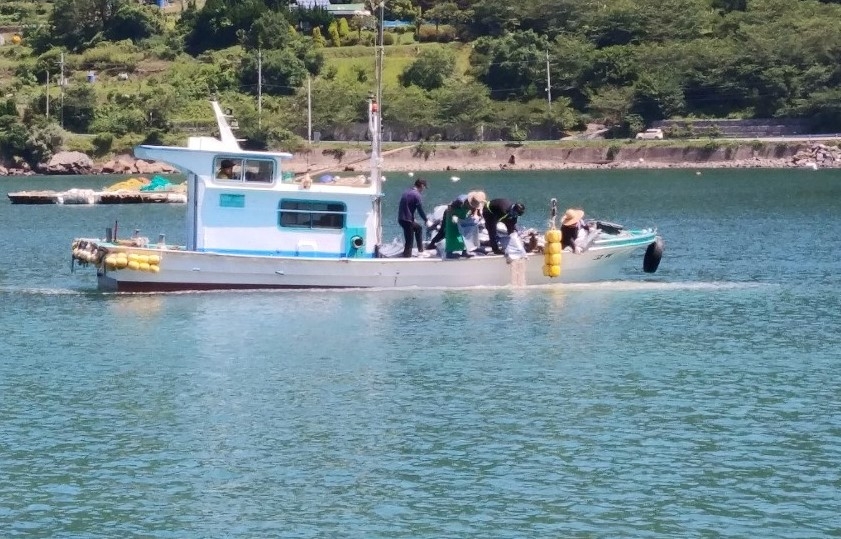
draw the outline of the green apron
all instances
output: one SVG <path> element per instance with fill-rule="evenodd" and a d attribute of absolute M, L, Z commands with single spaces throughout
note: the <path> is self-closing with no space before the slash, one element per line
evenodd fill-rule
<path fill-rule="evenodd" d="M 454 215 L 460 219 L 467 219 L 469 208 L 448 208 L 444 216 L 445 236 L 445 249 L 446 253 L 452 253 L 464 251 L 466 249 L 465 242 L 458 224 L 451 221 Z"/>

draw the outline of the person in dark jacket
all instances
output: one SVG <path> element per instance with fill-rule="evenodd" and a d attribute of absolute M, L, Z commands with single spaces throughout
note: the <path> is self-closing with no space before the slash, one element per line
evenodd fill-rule
<path fill-rule="evenodd" d="M 427 216 L 422 206 L 422 193 L 427 187 L 427 182 L 423 179 L 417 179 L 414 183 L 413 187 L 405 191 L 401 197 L 398 207 L 398 223 L 404 231 L 404 246 L 403 257 L 409 258 L 412 254 L 413 242 L 413 237 L 416 242 L 419 255 L 424 249 L 422 238 L 422 225 L 414 221 L 416 210 L 423 221 L 428 221 Z"/>
<path fill-rule="evenodd" d="M 525 213 L 525 206 L 521 203 L 502 198 L 490 200 L 484 207 L 482 214 L 485 222 L 485 226 L 488 233 L 490 244 L 494 254 L 504 254 L 499 245 L 497 226 L 498 222 L 505 224 L 507 231 L 509 235 L 516 231 L 517 218 Z"/>

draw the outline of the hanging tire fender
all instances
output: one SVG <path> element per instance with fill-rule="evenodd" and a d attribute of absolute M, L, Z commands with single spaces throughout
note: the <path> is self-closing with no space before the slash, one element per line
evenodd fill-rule
<path fill-rule="evenodd" d="M 644 256 L 643 267 L 643 271 L 647 273 L 654 273 L 658 268 L 664 249 L 664 241 L 660 236 L 656 236 L 654 241 L 648 245 Z"/>

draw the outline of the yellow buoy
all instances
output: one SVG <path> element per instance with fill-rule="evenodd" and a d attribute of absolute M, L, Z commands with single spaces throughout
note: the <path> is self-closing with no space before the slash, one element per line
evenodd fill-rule
<path fill-rule="evenodd" d="M 140 264 L 135 260 L 129 260 L 128 263 L 127 267 L 130 269 L 135 270 L 139 270 L 140 266 Z"/>
<path fill-rule="evenodd" d="M 139 262 L 139 269 L 142 271 L 149 271 L 150 269 L 150 264 L 149 266 L 148 262 Z"/>
<path fill-rule="evenodd" d="M 548 277 L 556 277 L 560 276 L 561 270 L 562 253 L 561 238 L 561 231 L 557 229 L 552 224 L 553 228 L 549 229 L 545 234 L 546 243 L 544 249 L 544 259 L 543 274 Z"/>
<path fill-rule="evenodd" d="M 159 264 L 160 262 L 161 257 L 158 255 L 153 255 L 148 255 L 148 262 L 150 265 L 153 264 Z"/>
<path fill-rule="evenodd" d="M 150 265 L 148 270 L 154 273 L 158 273 L 160 271 L 160 267 L 157 265 Z"/>
<path fill-rule="evenodd" d="M 18 34 L 14 34 L 11 39 L 12 43 L 15 45 L 19 45 L 22 41 L 22 39 L 20 35 Z"/>

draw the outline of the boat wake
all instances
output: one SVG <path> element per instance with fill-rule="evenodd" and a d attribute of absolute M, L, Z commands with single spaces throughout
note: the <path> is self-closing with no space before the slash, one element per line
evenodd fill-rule
<path fill-rule="evenodd" d="M 493 291 L 506 290 L 517 291 L 546 290 L 592 292 L 683 291 L 711 291 L 741 289 L 756 289 L 777 286 L 772 283 L 721 281 L 702 282 L 696 281 L 671 282 L 651 281 L 626 281 L 618 280 L 584 283 L 554 283 L 524 287 L 504 286 L 430 287 L 403 287 L 349 288 L 268 289 L 230 290 L 191 290 L 160 292 L 106 292 L 87 288 L 79 289 L 41 287 L 20 287 L 0 286 L 0 294 L 44 296 L 91 295 L 107 297 L 146 296 L 167 295 L 165 296 L 235 294 L 243 296 L 269 293 L 278 295 L 291 294 L 345 294 L 403 292 L 436 292 Z"/>

